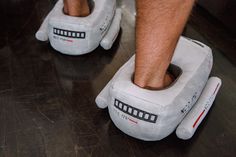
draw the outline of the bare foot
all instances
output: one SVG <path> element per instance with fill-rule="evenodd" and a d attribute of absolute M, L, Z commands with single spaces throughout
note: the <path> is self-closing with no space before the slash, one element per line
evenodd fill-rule
<path fill-rule="evenodd" d="M 64 0 L 64 13 L 70 15 L 70 16 L 83 17 L 88 16 L 90 13 L 89 5 L 88 4 L 88 0 Z"/>

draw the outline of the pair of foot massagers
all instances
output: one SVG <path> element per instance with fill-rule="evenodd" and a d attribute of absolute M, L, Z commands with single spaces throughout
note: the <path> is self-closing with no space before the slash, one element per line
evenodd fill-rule
<path fill-rule="evenodd" d="M 95 100 L 98 107 L 103 109 L 108 107 L 109 114 L 113 122 L 120 130 L 129 135 L 138 139 L 149 141 L 161 140 L 172 133 L 175 129 L 178 137 L 182 139 L 190 139 L 208 112 L 212 104 L 221 85 L 221 80 L 215 76 L 208 79 L 212 67 L 213 61 L 212 52 L 210 48 L 201 42 L 184 37 L 180 37 L 173 56 L 169 69 L 172 74 L 176 76 L 176 80 L 167 88 L 160 90 L 149 90 L 138 87 L 131 81 L 134 73 L 134 67 L 135 55 L 129 61 L 123 65 L 100 93 Z M 45 19 L 40 28 L 36 34 L 36 38 L 41 41 L 45 41 L 49 40 L 52 47 L 63 54 L 74 55 L 80 55 L 88 53 L 92 51 L 100 45 L 105 49 L 110 49 L 118 34 L 120 29 L 121 13 L 121 9 L 116 9 L 116 0 L 95 0 L 91 1 L 91 14 L 86 17 L 74 17 L 68 16 L 63 13 L 63 1 L 59 0 L 55 6 Z"/>

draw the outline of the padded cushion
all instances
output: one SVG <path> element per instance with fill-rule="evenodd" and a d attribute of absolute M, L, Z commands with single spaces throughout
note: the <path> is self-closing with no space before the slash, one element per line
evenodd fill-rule
<path fill-rule="evenodd" d="M 115 125 L 123 132 L 133 137 L 144 140 L 151 141 L 160 140 L 167 136 L 174 131 L 177 126 L 192 107 L 200 95 L 205 85 L 210 73 L 212 66 L 212 62 L 213 62 L 211 49 L 207 46 L 197 41 L 181 37 L 178 43 L 173 57 L 171 63 L 181 69 L 181 73 L 173 84 L 167 88 L 162 90 L 149 90 L 138 87 L 132 81 L 134 70 L 134 56 L 123 66 L 120 69 L 113 78 L 99 95 L 96 100 L 98 106 L 102 108 L 108 106 L 110 116 Z"/>

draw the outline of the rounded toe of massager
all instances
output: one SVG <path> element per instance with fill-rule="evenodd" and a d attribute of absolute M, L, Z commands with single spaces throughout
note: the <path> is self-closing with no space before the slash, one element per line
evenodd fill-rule
<path fill-rule="evenodd" d="M 138 97 L 132 94 L 135 91 L 140 91 L 141 95 L 145 95 L 146 90 L 140 88 L 133 84 L 128 85 L 124 82 L 119 80 L 120 81 L 113 82 L 112 86 L 111 86 L 110 90 L 112 97 L 111 103 L 108 107 L 110 116 L 112 120 L 116 127 L 126 134 L 130 136 L 141 140 L 148 141 L 157 141 L 162 139 L 166 137 L 173 132 L 176 126 L 174 121 L 171 120 L 163 121 L 163 116 L 159 113 L 165 112 L 163 108 L 156 104 L 149 102 L 147 98 Z M 171 112 L 165 114 L 167 115 L 171 114 Z M 125 76 L 129 76 L 129 74 Z"/>
<path fill-rule="evenodd" d="M 74 56 L 87 54 L 90 53 L 95 49 L 96 49 L 96 47 L 92 49 L 88 48 L 90 49 L 86 49 L 82 50 L 78 48 L 79 49 L 74 48 L 70 49 L 67 48 L 67 45 L 66 47 L 61 45 L 59 46 L 58 47 L 58 43 L 54 43 L 54 42 L 50 40 L 50 44 L 52 47 L 52 48 L 61 53 L 61 54 Z"/>

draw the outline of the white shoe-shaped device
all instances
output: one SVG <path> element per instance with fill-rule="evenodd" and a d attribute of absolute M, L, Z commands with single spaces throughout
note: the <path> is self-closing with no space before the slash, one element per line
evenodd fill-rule
<path fill-rule="evenodd" d="M 85 17 L 76 17 L 65 15 L 63 11 L 64 3 L 63 5 L 63 0 L 59 0 L 54 7 L 44 20 L 38 31 L 37 31 L 35 35 L 38 40 L 43 41 L 50 41 L 51 46 L 56 50 L 64 54 L 71 55 L 80 55 L 88 53 L 92 51 L 97 48 L 100 44 L 103 48 L 107 50 L 111 48 L 113 44 L 119 33 L 120 28 L 121 16 L 122 16 L 121 9 L 116 8 L 116 0 L 91 0 L 91 14 Z"/>
<path fill-rule="evenodd" d="M 178 137 L 183 139 L 187 139 L 191 138 L 200 123 L 207 113 L 212 104 L 221 84 L 221 80 L 215 77 L 208 80 L 209 75 L 211 71 L 213 59 L 211 49 L 204 44 L 197 41 L 182 37 L 180 37 L 171 62 L 170 70 L 177 78 L 169 87 L 162 90 L 149 90 L 141 88 L 135 85 L 132 80 L 134 72 L 134 65 L 135 55 L 128 62 L 123 65 L 96 98 L 96 103 L 99 108 L 106 108 L 107 106 L 111 118 L 115 125 L 123 132 L 135 138 L 147 141 L 154 141 L 163 139 L 170 134 L 179 126 L 176 132 Z"/>

